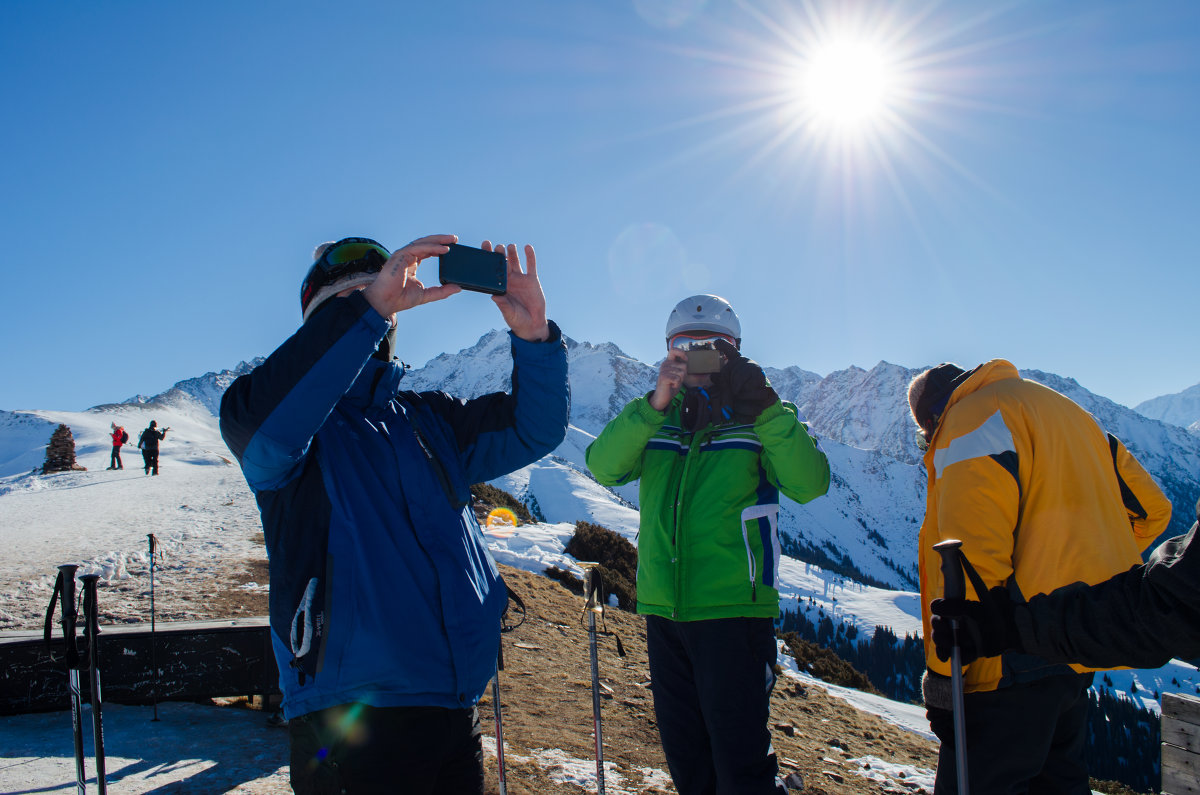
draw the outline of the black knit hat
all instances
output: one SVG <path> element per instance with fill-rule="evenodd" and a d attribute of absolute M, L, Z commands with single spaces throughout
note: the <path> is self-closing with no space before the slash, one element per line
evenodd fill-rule
<path fill-rule="evenodd" d="M 938 420 L 955 388 L 965 379 L 960 378 L 967 372 L 953 363 L 943 363 L 927 370 L 915 377 L 909 386 L 908 397 L 911 412 L 914 419 L 928 437 L 932 436 Z"/>

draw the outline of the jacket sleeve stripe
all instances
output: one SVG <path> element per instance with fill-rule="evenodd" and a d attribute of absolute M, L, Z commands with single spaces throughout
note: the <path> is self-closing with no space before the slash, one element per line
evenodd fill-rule
<path fill-rule="evenodd" d="M 1013 438 L 1000 412 L 996 411 L 985 422 L 975 429 L 951 441 L 949 446 L 936 450 L 934 456 L 934 470 L 935 478 L 940 476 L 946 469 L 954 464 L 977 458 L 999 456 L 1006 453 L 1016 454 Z"/>
<path fill-rule="evenodd" d="M 1121 473 L 1119 457 L 1122 444 L 1110 432 L 1107 436 L 1115 472 L 1117 477 L 1124 506 L 1129 513 L 1138 519 L 1144 520 L 1148 517 L 1148 513 L 1131 489 Z"/>

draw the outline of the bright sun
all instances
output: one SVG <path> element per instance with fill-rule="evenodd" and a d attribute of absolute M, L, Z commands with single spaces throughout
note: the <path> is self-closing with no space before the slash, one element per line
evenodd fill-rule
<path fill-rule="evenodd" d="M 883 51 L 875 45 L 865 42 L 845 40 L 826 43 L 816 50 L 802 68 L 799 100 L 815 119 L 840 128 L 851 129 L 878 121 L 888 107 L 893 80 L 892 70 Z"/>

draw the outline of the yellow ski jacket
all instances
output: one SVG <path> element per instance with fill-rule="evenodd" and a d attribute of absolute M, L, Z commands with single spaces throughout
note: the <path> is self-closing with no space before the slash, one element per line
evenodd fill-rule
<path fill-rule="evenodd" d="M 961 539 L 963 551 L 988 588 L 1005 584 L 1018 602 L 1078 580 L 1093 585 L 1142 562 L 1139 554 L 1168 526 L 1172 506 L 1151 477 L 1115 437 L 1105 432 L 1091 415 L 1064 396 L 1038 383 L 1022 379 L 1013 364 L 998 358 L 982 365 L 952 393 L 924 458 L 928 479 L 926 515 L 919 534 L 920 570 L 926 661 L 931 672 L 949 676 L 950 665 L 937 659 L 931 640 L 929 602 L 944 595 L 940 558 L 933 545 L 947 539 Z M 1009 654 L 979 659 L 964 668 L 965 692 L 985 691 L 1070 670 L 1030 655 Z M 1097 669 L 1071 665 L 1077 673 Z M 967 598 L 979 598 L 968 584 Z"/>

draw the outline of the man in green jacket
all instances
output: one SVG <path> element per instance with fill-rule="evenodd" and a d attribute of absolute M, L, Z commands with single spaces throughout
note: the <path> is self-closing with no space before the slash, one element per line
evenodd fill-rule
<path fill-rule="evenodd" d="M 777 575 L 780 552 L 777 523 L 780 491 L 801 504 L 827 493 L 830 479 L 829 462 L 799 419 L 796 406 L 781 402 L 759 365 L 741 355 L 741 325 L 731 306 L 721 297 L 700 294 L 681 301 L 669 315 L 666 332 L 668 350 L 652 392 L 629 403 L 587 449 L 587 464 L 600 484 L 615 486 L 639 480 L 640 523 L 637 583 L 637 612 L 646 615 L 651 682 L 660 737 L 674 783 L 680 795 L 717 792 L 747 795 L 784 792 L 767 725 L 777 648 L 773 624 L 779 613 Z"/>

